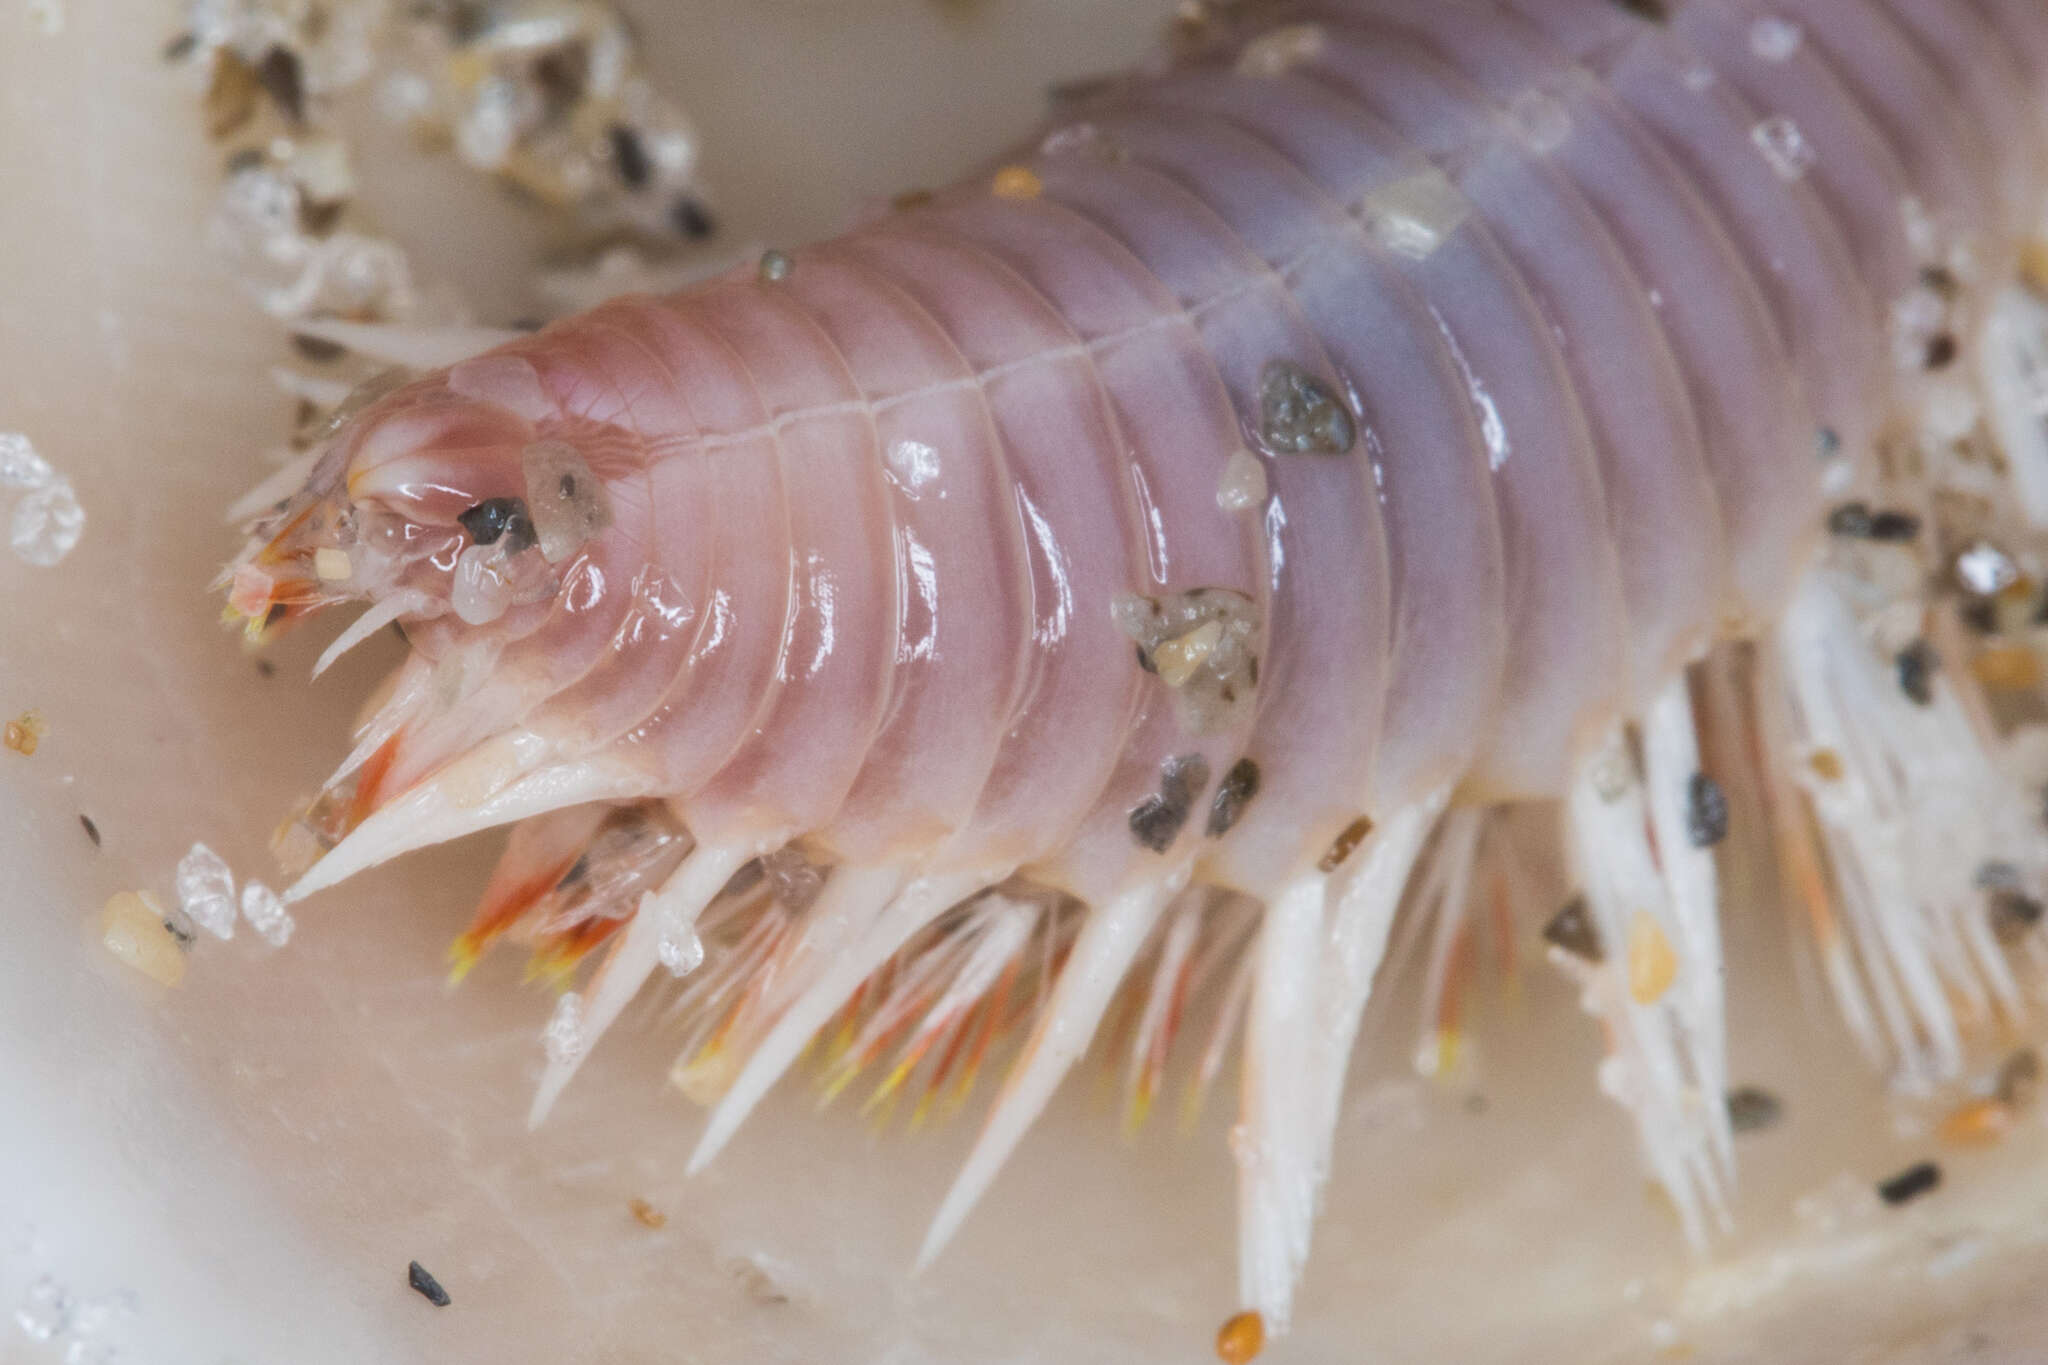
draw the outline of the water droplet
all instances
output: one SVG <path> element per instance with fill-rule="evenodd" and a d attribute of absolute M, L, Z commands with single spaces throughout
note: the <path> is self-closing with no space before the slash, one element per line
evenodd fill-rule
<path fill-rule="evenodd" d="M 1755 20 L 1749 30 L 1749 43 L 1751 51 L 1758 59 L 1773 63 L 1781 63 L 1789 60 L 1798 53 L 1803 43 L 1804 33 L 1800 24 L 1775 16 L 1767 16 Z"/>
<path fill-rule="evenodd" d="M 1817 162 L 1818 153 L 1792 118 L 1780 115 L 1762 120 L 1752 130 L 1752 140 L 1777 175 L 1788 183 L 1802 180 Z"/>
<path fill-rule="evenodd" d="M 1285 75 L 1299 64 L 1312 60 L 1323 52 L 1327 39 L 1323 27 L 1313 24 L 1295 24 L 1272 29 L 1249 42 L 1241 51 L 1235 67 L 1237 74 L 1257 78 L 1276 78 Z"/>
<path fill-rule="evenodd" d="M 705 960 L 705 948 L 692 923 L 685 920 L 676 908 L 664 906 L 655 912 L 663 916 L 657 943 L 657 954 L 662 966 L 674 977 L 681 978 L 696 970 Z"/>
<path fill-rule="evenodd" d="M 1571 117 L 1563 104 L 1551 95 L 1538 90 L 1527 90 L 1515 97 L 1508 109 L 1509 122 L 1527 146 L 1540 155 L 1546 155 L 1558 149 L 1569 139 L 1572 131 Z"/>
<path fill-rule="evenodd" d="M 505 556 L 494 546 L 472 545 L 463 550 L 458 558 L 450 591 L 450 605 L 460 619 L 470 625 L 488 624 L 503 615 L 512 603 L 513 588 L 505 566 Z"/>
<path fill-rule="evenodd" d="M 892 481 L 906 492 L 915 495 L 937 480 L 941 472 L 939 451 L 931 445 L 915 440 L 904 439 L 895 441 L 888 447 L 885 458 L 888 475 Z"/>

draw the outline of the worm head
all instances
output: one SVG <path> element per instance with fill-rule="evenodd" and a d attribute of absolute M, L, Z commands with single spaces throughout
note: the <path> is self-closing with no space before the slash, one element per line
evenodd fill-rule
<path fill-rule="evenodd" d="M 251 538 L 226 576 L 230 616 L 255 639 L 336 602 L 367 600 L 387 618 L 414 621 L 451 616 L 477 628 L 552 598 L 561 583 L 557 568 L 611 522 L 605 487 L 540 396 L 537 381 L 518 391 L 490 381 L 508 371 L 534 376 L 525 361 L 493 354 L 379 396 L 344 421 L 319 456 L 304 486 L 251 526 Z"/>

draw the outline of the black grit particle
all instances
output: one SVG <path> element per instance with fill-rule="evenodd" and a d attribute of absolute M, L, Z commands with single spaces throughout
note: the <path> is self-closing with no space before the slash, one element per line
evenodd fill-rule
<path fill-rule="evenodd" d="M 1883 1201 L 1892 1206 L 1902 1205 L 1937 1188 L 1942 1180 L 1939 1166 L 1930 1161 L 1922 1161 L 1879 1183 L 1876 1190 Z"/>
<path fill-rule="evenodd" d="M 408 1282 L 411 1288 L 438 1308 L 450 1306 L 452 1298 L 436 1278 L 416 1260 L 409 1263 L 408 1272 Z"/>
<path fill-rule="evenodd" d="M 1919 279 L 1923 286 L 1947 299 L 1953 299 L 1961 293 L 1961 283 L 1953 271 L 1942 265 L 1926 265 L 1919 271 Z"/>
<path fill-rule="evenodd" d="M 671 208 L 670 221 L 675 230 L 688 240 L 699 241 L 712 236 L 716 230 L 715 222 L 701 204 L 692 197 L 684 196 L 677 199 Z"/>
<path fill-rule="evenodd" d="M 1350 450 L 1356 441 L 1356 430 L 1350 412 L 1324 382 L 1290 362 L 1278 360 L 1266 364 L 1260 379 L 1260 440 L 1273 455 L 1302 454 L 1340 455 Z"/>
<path fill-rule="evenodd" d="M 294 333 L 290 341 L 296 352 L 309 361 L 316 363 L 330 363 L 338 360 L 347 354 L 346 348 L 337 343 L 303 333 Z"/>
<path fill-rule="evenodd" d="M 80 824 L 86 835 L 96 849 L 102 847 L 102 836 L 95 822 L 87 815 L 81 813 L 79 817 Z"/>
<path fill-rule="evenodd" d="M 188 948 L 196 941 L 197 929 L 190 917 L 182 908 L 172 907 L 162 921 L 163 926 L 180 946 Z"/>
<path fill-rule="evenodd" d="M 1160 790 L 1130 810 L 1128 820 L 1133 837 L 1143 847 L 1155 853 L 1164 853 L 1179 836 L 1196 801 L 1208 784 L 1210 773 L 1208 762 L 1198 754 L 1173 757 L 1162 766 Z"/>
<path fill-rule="evenodd" d="M 1600 962 L 1604 956 L 1599 937 L 1583 897 L 1576 897 L 1559 910 L 1544 927 L 1542 934 L 1545 941 L 1588 962 Z"/>
<path fill-rule="evenodd" d="M 2010 1055 L 2002 1065 L 1997 1075 L 1994 1094 L 1999 1101 L 2014 1108 L 2024 1107 L 2032 1104 L 2038 1093 L 2042 1069 L 2040 1056 L 2030 1048 L 2022 1048 Z"/>
<path fill-rule="evenodd" d="M 2001 943 L 2011 947 L 2041 923 L 2045 911 L 2042 902 L 2020 890 L 2008 887 L 1999 887 L 1990 892 L 1990 919 L 1994 937 Z"/>
<path fill-rule="evenodd" d="M 255 69 L 257 79 L 279 110 L 295 125 L 303 123 L 305 112 L 304 88 L 299 58 L 284 47 L 272 46 Z"/>
<path fill-rule="evenodd" d="M 1221 837 L 1231 829 L 1259 789 L 1261 777 L 1258 765 L 1248 758 L 1240 758 L 1226 773 L 1212 799 L 1205 832 L 1210 838 Z"/>
<path fill-rule="evenodd" d="M 1831 534 L 1848 538 L 1866 538 L 1870 535 L 1871 513 L 1869 506 L 1859 501 L 1841 504 L 1830 511 L 1827 524 Z"/>
<path fill-rule="evenodd" d="M 255 666 L 259 675 L 267 679 L 275 676 L 276 666 L 274 662 L 266 658 L 260 658 L 255 661 Z"/>
<path fill-rule="evenodd" d="M 1946 368 L 1955 361 L 1959 353 L 1959 344 L 1954 334 L 1944 332 L 1931 338 L 1926 349 L 1925 366 L 1930 371 L 1938 371 Z"/>
<path fill-rule="evenodd" d="M 1729 809 L 1726 795 L 1717 782 L 1705 773 L 1694 773 L 1688 782 L 1687 803 L 1687 831 L 1689 840 L 1695 848 L 1709 848 L 1725 840 L 1729 827 Z"/>
<path fill-rule="evenodd" d="M 1618 8 L 1632 15 L 1654 23 L 1663 24 L 1669 21 L 1669 7 L 1665 0 L 1612 0 Z"/>
<path fill-rule="evenodd" d="M 1774 1126 L 1781 1121 L 1783 1114 L 1783 1102 L 1774 1094 L 1756 1086 L 1741 1086 L 1727 1093 L 1726 1102 L 1731 1127 L 1735 1133 L 1748 1133 L 1762 1131 Z"/>
<path fill-rule="evenodd" d="M 1828 530 L 1836 536 L 1896 543 L 1909 542 L 1918 535 L 1920 528 L 1919 518 L 1909 513 L 1888 509 L 1873 510 L 1865 501 L 1851 501 L 1837 506 L 1828 515 Z"/>
<path fill-rule="evenodd" d="M 1916 640 L 1896 656 L 1895 664 L 1900 688 L 1908 698 L 1918 705 L 1927 707 L 1932 701 L 1932 678 L 1939 664 L 1938 656 L 1925 640 Z"/>
<path fill-rule="evenodd" d="M 613 123 L 607 131 L 614 163 L 620 178 L 628 187 L 638 189 L 646 184 L 652 172 L 652 166 L 641 140 L 632 128 L 622 123 Z"/>
<path fill-rule="evenodd" d="M 476 544 L 487 547 L 508 536 L 512 538 L 509 548 L 516 552 L 535 543 L 536 535 L 525 503 L 517 497 L 496 497 L 479 502 L 458 515 L 457 519 L 469 533 Z"/>

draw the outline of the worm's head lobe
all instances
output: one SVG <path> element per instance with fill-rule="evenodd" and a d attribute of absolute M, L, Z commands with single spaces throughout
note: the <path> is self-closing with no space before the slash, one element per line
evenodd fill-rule
<path fill-rule="evenodd" d="M 559 567 L 611 522 L 607 490 L 540 393 L 530 365 L 507 357 L 487 356 L 404 386 L 367 405 L 336 432 L 303 487 L 259 520 L 229 576 L 231 615 L 244 619 L 252 636 L 343 600 L 370 600 L 411 623 L 446 616 L 479 628 L 552 598 L 560 587 Z M 508 360 L 530 380 L 523 394 L 503 383 Z"/>

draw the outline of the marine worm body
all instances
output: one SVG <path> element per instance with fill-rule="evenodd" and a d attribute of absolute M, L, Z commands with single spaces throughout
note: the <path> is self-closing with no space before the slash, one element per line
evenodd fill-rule
<path fill-rule="evenodd" d="M 1408 886 L 1451 923 L 1499 811 L 1559 799 L 1591 929 L 1551 938 L 1604 1014 L 1649 1160 L 1696 1232 L 1713 1219 L 1727 1166 L 1726 1118 L 1682 1101 L 1720 1087 L 1713 799 L 1741 788 L 1788 863 L 1828 869 L 1811 914 L 1845 1012 L 1882 1057 L 1954 1070 L 1964 1052 L 1944 991 L 2006 996 L 2013 977 L 1973 898 L 1977 853 L 2034 878 L 2041 839 L 1994 769 L 1974 682 L 1950 668 L 1899 695 L 1868 583 L 1932 616 L 1970 606 L 1923 575 L 1873 572 L 1869 556 L 1951 554 L 1925 520 L 1947 478 L 1935 454 L 2000 433 L 1999 360 L 1975 349 L 2041 215 L 2048 136 L 2048 14 L 2033 0 L 1290 1 L 1211 7 L 1144 71 L 1069 94 L 1039 136 L 953 189 L 913 196 L 844 235 L 669 298 L 625 297 L 377 396 L 339 428 L 304 489 L 264 519 L 235 573 L 235 605 L 260 622 L 351 597 L 403 622 L 414 652 L 364 723 L 356 753 L 297 828 L 319 853 L 296 896 L 405 850 L 520 821 L 464 952 L 515 928 L 565 966 L 601 942 L 610 954 L 555 1036 L 543 1111 L 593 1040 L 660 965 L 686 972 L 676 1013 L 693 1031 L 676 1079 L 714 1104 L 702 1160 L 820 1029 L 851 1040 L 831 1080 L 896 1050 L 890 1080 L 953 1085 L 1009 1034 L 1022 1038 L 1010 1080 L 926 1251 L 942 1244 L 1106 1014 L 1124 1000 L 1133 1091 L 1149 1102 L 1188 1002 L 1214 1001 L 1198 1086 L 1242 1031 L 1243 1302 L 1282 1326 L 1303 1260 L 1351 1038 Z M 1969 840 L 1894 893 L 1871 861 L 1892 817 L 1940 804 L 1971 812 Z M 1910 503 L 1906 535 L 1828 535 L 1831 501 Z M 1702 773 L 1715 713 L 1757 772 Z M 1884 789 L 1894 752 L 1937 755 L 1945 776 Z"/>

